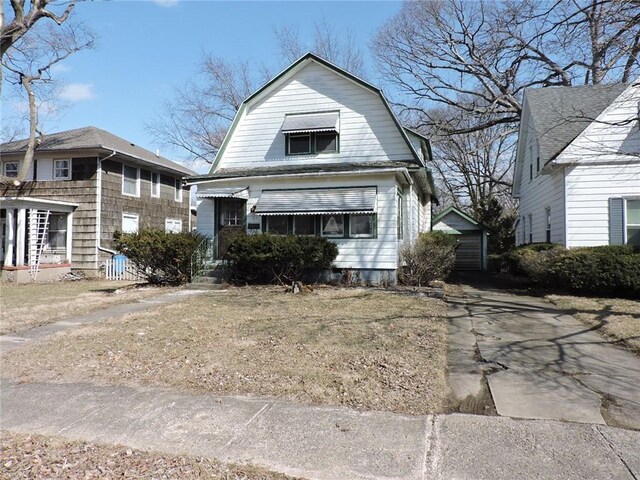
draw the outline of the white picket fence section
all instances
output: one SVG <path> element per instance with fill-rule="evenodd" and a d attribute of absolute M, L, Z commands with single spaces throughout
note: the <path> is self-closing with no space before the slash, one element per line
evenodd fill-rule
<path fill-rule="evenodd" d="M 111 259 L 104 261 L 104 269 L 105 279 L 119 281 L 135 281 L 144 279 L 143 278 L 135 267 L 130 264 L 126 258 L 124 259 L 120 258 L 115 260 Z"/>

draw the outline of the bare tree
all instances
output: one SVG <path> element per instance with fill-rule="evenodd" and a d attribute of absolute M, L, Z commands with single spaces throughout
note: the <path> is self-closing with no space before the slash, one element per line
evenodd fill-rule
<path fill-rule="evenodd" d="M 351 30 L 337 30 L 323 17 L 314 24 L 314 40 L 310 48 L 304 48 L 303 43 L 300 39 L 298 29 L 287 26 L 280 26 L 275 29 L 275 36 L 278 41 L 281 55 L 287 63 L 292 63 L 308 51 L 312 51 L 321 57 L 353 74 L 362 78 L 366 78 L 365 61 L 361 50 L 357 45 L 356 38 Z"/>
<path fill-rule="evenodd" d="M 462 133 L 489 128 L 498 124 L 513 124 L 520 120 L 522 93 L 526 87 L 626 81 L 639 72 L 640 32 L 640 3 L 636 0 L 557 0 L 542 2 L 531 0 L 493 2 L 458 0 L 438 0 L 431 2 L 406 1 L 399 14 L 382 27 L 374 39 L 374 52 L 385 77 L 403 92 L 405 100 L 398 104 L 406 112 L 419 113 L 423 123 L 432 124 L 431 113 L 435 106 L 451 107 L 459 115 L 470 116 L 475 120 L 463 127 L 447 128 L 448 133 Z"/>
<path fill-rule="evenodd" d="M 262 64 L 251 64 L 246 61 L 230 61 L 203 53 L 197 78 L 186 85 L 175 89 L 172 98 L 165 102 L 158 117 L 147 124 L 147 128 L 158 141 L 165 146 L 186 153 L 191 161 L 203 160 L 212 162 L 241 103 L 262 84 L 270 80 L 276 73 Z M 364 75 L 364 62 L 362 53 L 355 45 L 355 40 L 350 31 L 341 36 L 324 20 L 315 24 L 313 50 L 319 55 L 357 75 Z M 283 67 L 301 57 L 306 51 L 299 37 L 297 30 L 285 27 L 275 29 L 275 35 L 279 45 Z"/>
<path fill-rule="evenodd" d="M 47 92 L 53 84 L 51 68 L 77 51 L 93 47 L 95 36 L 83 25 L 68 21 L 75 5 L 75 1 L 66 2 L 61 6 L 49 0 L 32 0 L 27 7 L 25 0 L 12 0 L 13 19 L 8 23 L 4 24 L 4 11 L 2 16 L 1 39 L 1 61 L 4 79 L 10 84 L 21 88 L 26 97 L 28 108 L 29 133 L 26 152 L 20 167 L 17 178 L 8 179 L 2 176 L 1 181 L 21 182 L 26 178 L 33 161 L 35 150 L 44 137 L 39 129 L 38 108 L 38 94 Z M 44 24 L 35 24 L 41 19 L 50 19 L 54 23 Z M 49 9 L 58 7 L 63 11 L 56 13 Z"/>
<path fill-rule="evenodd" d="M 238 62 L 234 63 L 204 53 L 197 79 L 180 88 L 175 88 L 173 98 L 165 102 L 158 118 L 148 123 L 147 127 L 157 140 L 166 146 L 187 152 L 193 161 L 201 159 L 210 162 L 214 158 L 237 111 L 242 103 L 257 87 L 257 81 L 251 73 L 251 68 L 248 62 Z"/>

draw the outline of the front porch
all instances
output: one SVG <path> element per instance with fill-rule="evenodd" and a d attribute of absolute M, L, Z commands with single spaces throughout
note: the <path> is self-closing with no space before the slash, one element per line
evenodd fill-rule
<path fill-rule="evenodd" d="M 73 212 L 79 205 L 66 202 L 29 197 L 0 197 L 0 263 L 2 271 L 2 281 L 21 283 L 56 280 L 70 271 L 72 254 L 73 224 Z"/>

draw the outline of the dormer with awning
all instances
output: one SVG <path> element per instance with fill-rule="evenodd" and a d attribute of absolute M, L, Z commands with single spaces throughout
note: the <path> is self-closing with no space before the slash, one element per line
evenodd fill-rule
<path fill-rule="evenodd" d="M 333 111 L 329 112 L 303 113 L 289 114 L 285 115 L 285 119 L 282 126 L 281 131 L 285 136 L 285 155 L 289 156 L 300 155 L 313 155 L 327 153 L 337 153 L 339 150 L 339 128 L 340 116 L 338 111 Z"/>

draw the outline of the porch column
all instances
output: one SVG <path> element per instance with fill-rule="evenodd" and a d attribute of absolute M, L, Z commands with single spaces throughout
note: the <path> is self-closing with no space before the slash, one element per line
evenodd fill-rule
<path fill-rule="evenodd" d="M 24 265 L 25 251 L 26 229 L 26 208 L 19 208 L 17 216 L 16 239 L 16 265 L 20 266 Z"/>
<path fill-rule="evenodd" d="M 72 257 L 73 223 L 73 212 L 69 212 L 67 215 L 66 224 L 66 256 L 69 263 L 72 263 Z"/>
<path fill-rule="evenodd" d="M 14 208 L 6 208 L 6 223 L 5 246 L 5 251 L 4 266 L 13 266 L 14 250 L 15 240 L 14 217 Z"/>

